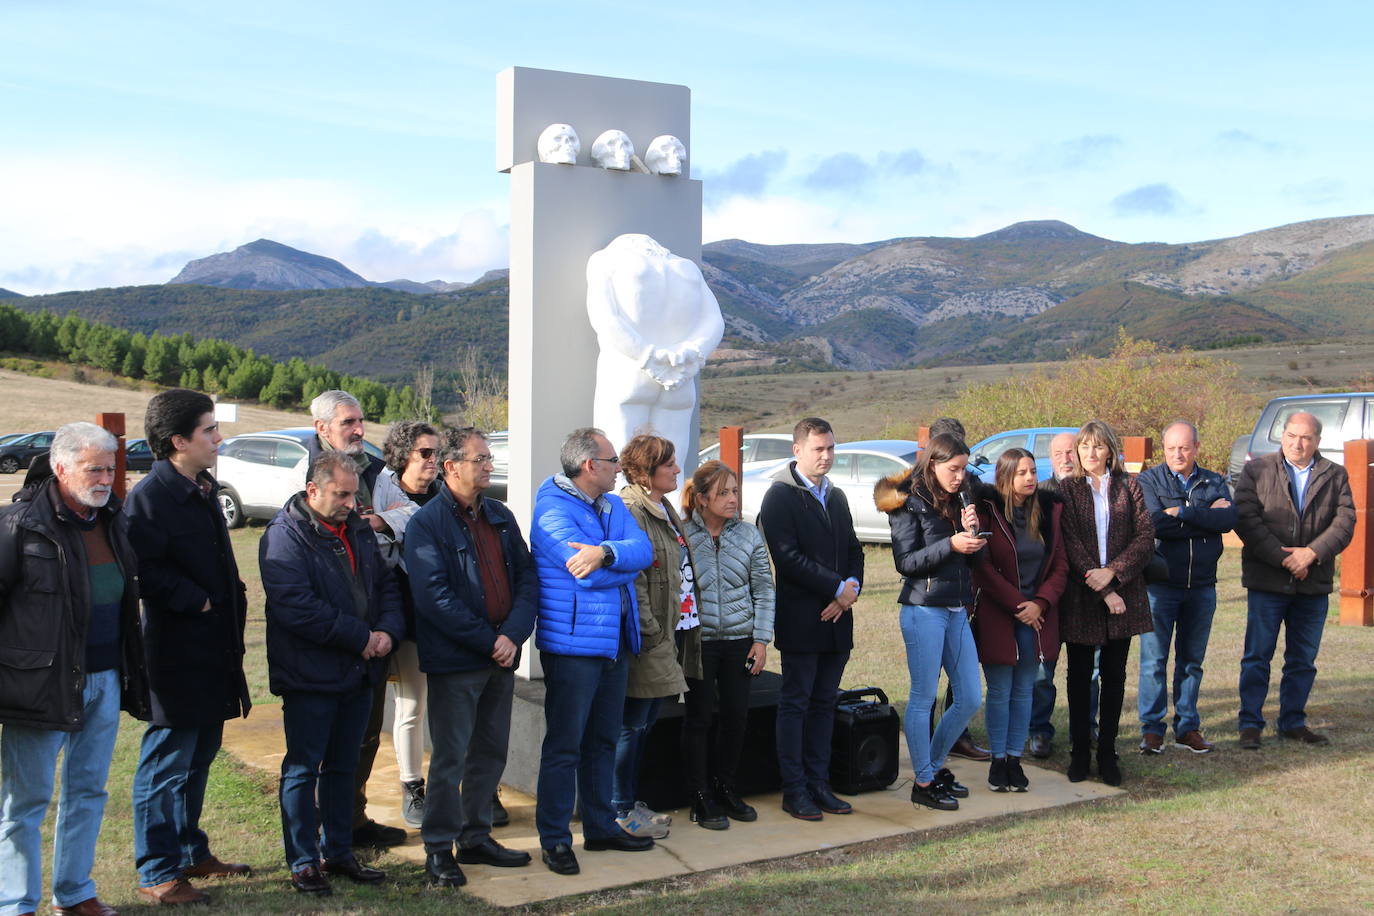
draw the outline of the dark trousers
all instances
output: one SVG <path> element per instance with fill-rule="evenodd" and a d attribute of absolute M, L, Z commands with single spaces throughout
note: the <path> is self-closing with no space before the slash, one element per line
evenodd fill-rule
<path fill-rule="evenodd" d="M 580 804 L 584 839 L 604 839 L 623 835 L 611 800 L 617 739 L 622 725 L 630 655 L 622 642 L 617 659 L 563 655 L 542 650 L 540 655 L 545 681 L 545 737 L 542 747 L 536 797 L 536 824 L 543 849 L 572 843 L 570 824 L 575 805 Z"/>
<path fill-rule="evenodd" d="M 133 783 L 135 857 L 141 886 L 150 887 L 178 878 L 183 870 L 209 858 L 211 854 L 208 838 L 199 825 L 211 765 L 221 745 L 223 723 L 197 727 L 169 727 L 148 725 L 142 740 L 140 758 Z"/>
<path fill-rule="evenodd" d="M 704 640 L 701 645 L 702 653 L 703 679 L 686 678 L 689 689 L 686 695 L 681 744 L 685 764 L 687 787 L 693 793 L 708 790 L 712 774 L 722 786 L 733 788 L 738 761 L 743 748 L 748 718 L 749 698 L 753 677 L 743 670 L 754 639 L 745 637 L 732 640 Z"/>
<path fill-rule="evenodd" d="M 1100 679 L 1098 713 L 1098 754 L 1112 753 L 1118 732 L 1124 694 L 1126 665 L 1131 643 L 1129 638 L 1110 640 L 1101 646 L 1098 670 Z M 1075 643 L 1066 643 L 1068 666 L 1066 682 L 1070 722 L 1070 733 L 1074 753 L 1083 756 L 1089 755 L 1092 729 L 1091 689 L 1095 655 L 1100 647 Z"/>
<path fill-rule="evenodd" d="M 333 694 L 294 692 L 282 695 L 282 717 L 287 749 L 282 762 L 279 793 L 284 843 L 288 865 L 294 870 L 320 861 L 321 852 L 325 859 L 344 858 L 352 854 L 351 803 L 360 745 L 372 705 L 372 688 L 364 687 L 349 693 Z"/>
<path fill-rule="evenodd" d="M 366 811 L 367 800 L 366 787 L 371 774 L 380 743 L 380 735 L 385 709 L 387 682 L 385 676 L 378 676 L 377 683 L 369 687 L 372 700 L 372 706 L 361 741 L 355 776 L 352 822 L 355 829 L 364 825 L 369 821 Z"/>
<path fill-rule="evenodd" d="M 782 682 L 776 719 L 776 745 L 784 795 L 799 794 L 808 787 L 828 785 L 832 737 L 837 696 L 849 652 L 806 653 L 782 651 L 781 656 Z"/>
<path fill-rule="evenodd" d="M 491 835 L 492 798 L 500 782 L 506 762 L 514 686 L 513 671 L 493 664 L 476 671 L 427 675 L 428 697 L 428 719 L 432 744 L 421 833 L 427 853 L 453 849 L 455 841 L 462 847 L 476 846 Z"/>

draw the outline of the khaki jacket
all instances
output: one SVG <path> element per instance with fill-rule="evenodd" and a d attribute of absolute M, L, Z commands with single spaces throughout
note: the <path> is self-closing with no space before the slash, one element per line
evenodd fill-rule
<path fill-rule="evenodd" d="M 685 677 L 702 679 L 701 627 L 683 632 L 679 647 L 675 631 L 680 613 L 681 576 L 679 570 L 680 546 L 669 520 L 682 532 L 682 523 L 667 501 L 653 503 L 644 488 L 628 484 L 619 493 L 628 510 L 647 536 L 653 549 L 653 563 L 639 574 L 635 582 L 642 648 L 630 665 L 627 697 L 648 698 L 675 696 L 688 690 Z"/>

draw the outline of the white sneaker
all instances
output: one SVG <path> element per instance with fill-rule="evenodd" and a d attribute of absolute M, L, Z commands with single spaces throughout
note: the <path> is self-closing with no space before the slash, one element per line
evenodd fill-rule
<path fill-rule="evenodd" d="M 668 814 L 655 812 L 651 809 L 642 801 L 637 800 L 632 813 L 641 819 L 662 826 L 669 826 L 672 822 L 672 816 Z"/>
<path fill-rule="evenodd" d="M 636 810 L 633 809 L 625 815 L 616 818 L 616 822 L 624 832 L 632 836 L 656 839 L 662 839 L 668 836 L 669 828 L 638 817 Z"/>

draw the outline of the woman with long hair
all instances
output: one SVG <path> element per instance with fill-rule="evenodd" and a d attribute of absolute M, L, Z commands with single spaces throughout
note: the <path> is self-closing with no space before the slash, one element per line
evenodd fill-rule
<path fill-rule="evenodd" d="M 1059 482 L 1064 506 L 1062 525 L 1070 576 L 1061 608 L 1061 631 L 1068 653 L 1067 685 L 1072 751 L 1067 776 L 1073 783 L 1085 779 L 1089 773 L 1091 724 L 1090 697 L 1094 652 L 1101 647 L 1097 763 L 1099 776 L 1106 785 L 1120 785 L 1122 776 L 1115 748 L 1124 693 L 1126 663 L 1132 636 L 1153 630 L 1144 574 L 1154 550 L 1154 528 L 1139 485 L 1121 468 L 1121 447 L 1117 435 L 1107 423 L 1093 419 L 1080 429 L 1075 439 L 1080 468 L 1076 475 Z"/>
<path fill-rule="evenodd" d="M 620 467 L 629 483 L 618 492 L 629 511 L 646 534 L 653 548 L 653 562 L 635 579 L 642 649 L 630 664 L 622 727 L 616 749 L 612 800 L 617 809 L 617 822 L 629 834 L 657 838 L 667 837 L 670 817 L 653 811 L 637 799 L 640 766 L 649 731 L 656 721 L 663 699 L 687 691 L 686 676 L 701 678 L 701 657 L 698 603 L 692 556 L 680 520 L 666 496 L 677 488 L 680 471 L 672 442 L 659 436 L 643 434 L 634 437 L 620 452 Z"/>
<path fill-rule="evenodd" d="M 975 637 L 986 680 L 985 716 L 991 760 L 987 784 L 995 791 L 1026 791 L 1030 784 L 1020 764 L 1029 729 L 1033 689 L 1039 664 L 1057 660 L 1059 646 L 1058 605 L 1066 585 L 1067 567 L 1060 522 L 1062 505 L 1056 496 L 1037 489 L 1035 457 L 1023 448 L 1005 450 L 995 465 L 993 485 L 977 484 L 980 526 L 989 533 L 987 552 L 972 573 L 978 596 Z"/>
<path fill-rule="evenodd" d="M 948 752 L 978 708 L 982 697 L 977 654 L 967 614 L 973 603 L 971 567 L 975 556 L 987 543 L 978 534 L 978 517 L 964 487 L 969 450 L 962 440 L 947 434 L 933 436 L 913 469 L 884 478 L 875 487 L 875 504 L 889 516 L 894 563 L 905 580 L 899 597 L 901 627 L 906 649 L 911 684 L 905 717 L 905 733 L 915 774 L 911 802 L 940 810 L 955 810 L 968 791 L 943 764 Z M 929 728 L 930 715 L 942 666 L 953 684 L 954 702 L 931 735 Z"/>
<path fill-rule="evenodd" d="M 684 530 L 693 555 L 701 605 L 702 679 L 689 676 L 681 745 L 685 761 L 687 786 L 692 796 L 691 820 L 708 829 L 725 829 L 730 819 L 751 823 L 758 815 L 737 793 L 735 774 L 744 743 L 752 678 L 762 672 L 773 633 L 774 587 L 768 551 L 758 528 L 737 518 L 739 506 L 739 483 L 734 471 L 714 459 L 699 466 L 682 493 Z M 710 739 L 714 723 L 715 741 Z"/>

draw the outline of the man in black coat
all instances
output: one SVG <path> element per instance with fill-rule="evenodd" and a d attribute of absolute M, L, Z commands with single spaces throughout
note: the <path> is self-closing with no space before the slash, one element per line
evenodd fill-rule
<path fill-rule="evenodd" d="M 382 459 L 368 455 L 364 448 L 364 415 L 359 401 L 347 391 L 336 389 L 323 392 L 314 398 L 310 405 L 316 436 L 308 442 L 309 456 L 308 467 L 312 467 L 321 454 L 336 452 L 344 455 L 355 464 L 359 478 L 355 504 L 356 515 L 376 532 L 387 528 L 386 522 L 376 513 L 372 495 L 378 477 L 385 464 Z M 382 678 L 374 687 L 371 712 L 360 748 L 353 805 L 353 846 L 385 847 L 399 845 L 405 841 L 406 833 L 403 829 L 378 823 L 367 815 L 366 788 L 380 744 L 380 735 L 386 703 L 386 681 Z"/>
<path fill-rule="evenodd" d="M 326 874 L 338 874 L 360 883 L 377 883 L 386 877 L 381 871 L 360 865 L 352 852 L 351 807 L 358 747 L 367 723 L 377 682 L 385 682 L 389 653 L 406 631 L 396 579 L 382 558 L 371 529 L 354 511 L 358 481 L 356 466 L 344 455 L 326 453 L 313 463 L 305 490 L 291 498 L 270 522 L 259 544 L 259 562 L 266 602 L 269 689 L 282 698 L 282 718 L 286 742 L 279 795 L 285 848 L 293 887 L 300 892 L 324 895 L 332 892 Z"/>
<path fill-rule="evenodd" d="M 246 596 L 217 499 L 218 484 L 210 473 L 221 438 L 210 397 L 188 389 L 172 389 L 156 395 L 147 406 L 144 433 L 156 460 L 147 476 L 133 490 L 126 505 L 130 540 L 136 552 L 145 612 L 143 633 L 152 697 L 152 718 L 144 734 L 133 785 L 135 853 L 142 899 L 162 905 L 201 902 L 206 896 L 186 878 L 249 874 L 249 866 L 222 862 L 210 851 L 209 839 L 199 824 L 210 768 L 221 745 L 224 720 L 246 716 L 251 706 L 243 668 Z"/>
<path fill-rule="evenodd" d="M 820 820 L 825 812 L 848 815 L 853 808 L 833 794 L 828 781 L 834 713 L 839 686 L 853 643 L 852 607 L 858 597 L 863 577 L 863 554 L 844 493 L 825 478 L 834 461 L 835 440 L 830 424 L 820 418 L 805 418 L 793 430 L 795 460 L 776 471 L 757 518 L 776 568 L 776 603 L 775 642 L 781 654 L 783 680 L 776 719 L 777 751 L 783 786 L 783 810 L 802 820 Z"/>

